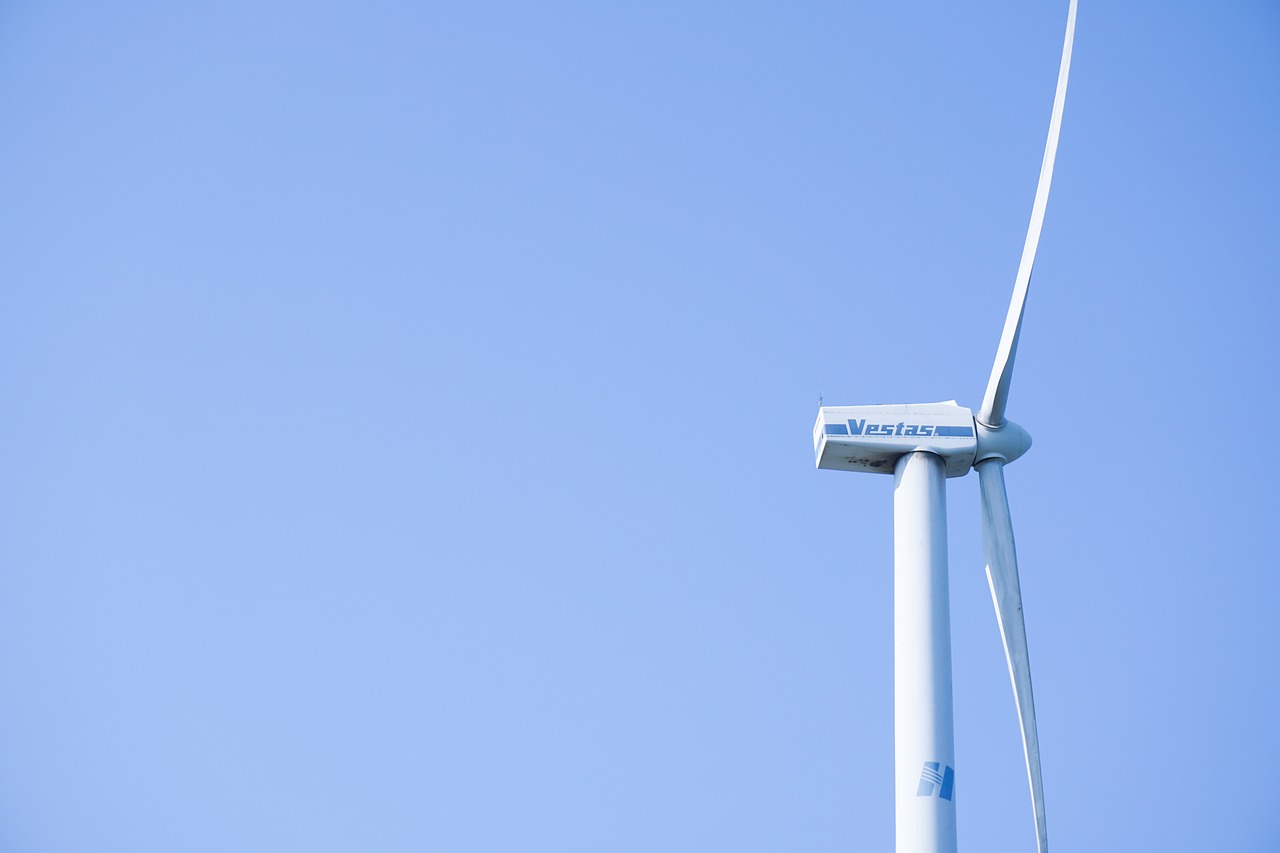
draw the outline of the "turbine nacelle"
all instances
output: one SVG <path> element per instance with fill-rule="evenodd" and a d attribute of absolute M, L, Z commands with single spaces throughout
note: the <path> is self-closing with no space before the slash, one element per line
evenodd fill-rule
<path fill-rule="evenodd" d="M 977 435 L 972 411 L 951 401 L 927 404 L 884 405 L 820 408 L 814 431 L 814 442 L 817 467 L 838 470 L 893 474 L 897 460 L 905 454 L 915 451 L 929 451 L 944 459 L 946 477 L 959 477 L 967 473 L 975 461 L 977 450 Z"/>
<path fill-rule="evenodd" d="M 989 427 L 976 420 L 972 411 L 952 401 L 925 404 L 882 405 L 820 408 L 813 435 L 817 467 L 835 470 L 893 474 L 898 459 L 905 454 L 917 451 L 929 452 L 943 458 L 947 478 L 964 476 L 977 462 L 995 458 L 1009 463 L 1025 453 L 1031 443 L 1030 434 L 1008 419 L 999 429 Z"/>

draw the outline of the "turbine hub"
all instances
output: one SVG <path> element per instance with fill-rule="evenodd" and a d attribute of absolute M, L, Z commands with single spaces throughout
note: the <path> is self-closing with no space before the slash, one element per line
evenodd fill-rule
<path fill-rule="evenodd" d="M 975 418 L 975 425 L 977 436 L 977 451 L 974 464 L 993 458 L 1001 460 L 1006 463 L 1011 462 L 1021 457 L 1030 447 L 1032 443 L 1031 437 L 1027 431 L 1012 421 L 1006 419 L 1002 426 L 992 428 Z"/>

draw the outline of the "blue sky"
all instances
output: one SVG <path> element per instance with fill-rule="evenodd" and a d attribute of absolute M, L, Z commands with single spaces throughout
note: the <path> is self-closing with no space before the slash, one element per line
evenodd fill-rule
<path fill-rule="evenodd" d="M 0 13 L 0 391 L 0 847 L 7 851 L 731 851 L 892 849 L 892 480 L 814 471 L 809 437 L 817 405 L 955 400 L 976 407 L 990 370 L 1034 194 L 1066 14 L 1066 2 L 949 4 L 229 3 L 212 6 L 9 2 Z M 1008 472 L 1037 694 L 1050 835 L 1061 850 L 1271 850 L 1280 831 L 1270 770 L 1280 758 L 1274 468 L 1280 270 L 1280 11 L 1256 2 L 1082 2 L 1061 146 L 1008 412 L 1037 442 Z M 982 565 L 974 476 L 949 483 L 960 846 L 1027 851 L 1034 838 L 1013 704 Z"/>

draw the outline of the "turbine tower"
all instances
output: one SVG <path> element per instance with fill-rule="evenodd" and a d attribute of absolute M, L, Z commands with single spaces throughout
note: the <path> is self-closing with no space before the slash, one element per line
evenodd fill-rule
<path fill-rule="evenodd" d="M 1003 468 L 1026 452 L 1032 441 L 1025 430 L 1004 417 L 1029 284 L 1051 182 L 1068 79 L 1077 3 L 1070 0 L 1065 38 L 1045 152 L 1027 234 L 1010 305 L 985 395 L 977 413 L 954 402 L 820 408 L 813 435 L 818 468 L 894 475 L 895 796 L 897 853 L 956 853 L 954 743 L 946 527 L 945 479 L 979 471 L 986 569 L 1011 678 L 1024 749 L 1039 853 L 1048 853 L 1039 750 L 1026 637 L 1012 528 Z"/>

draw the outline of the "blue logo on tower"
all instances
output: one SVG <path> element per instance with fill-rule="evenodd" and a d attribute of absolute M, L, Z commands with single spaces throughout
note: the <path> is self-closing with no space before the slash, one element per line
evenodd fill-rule
<path fill-rule="evenodd" d="M 951 766 L 932 761 L 926 761 L 923 765 L 917 796 L 931 797 L 935 796 L 949 801 L 953 799 L 954 785 L 954 770 Z"/>

